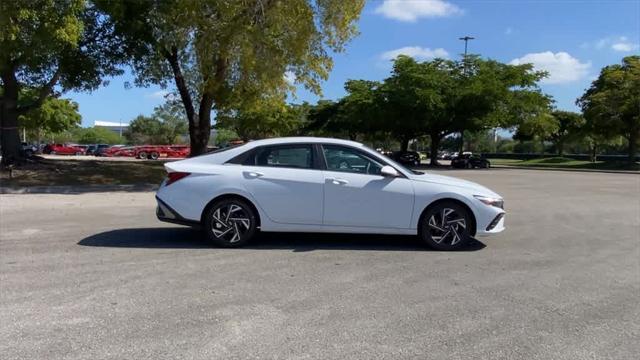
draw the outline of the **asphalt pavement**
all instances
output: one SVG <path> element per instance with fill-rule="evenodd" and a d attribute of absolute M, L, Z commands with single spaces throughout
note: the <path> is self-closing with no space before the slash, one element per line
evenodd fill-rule
<path fill-rule="evenodd" d="M 157 222 L 153 192 L 0 195 L 0 358 L 5 359 L 637 359 L 640 351 L 640 179 L 638 175 L 502 169 L 440 172 L 482 183 L 505 197 L 507 230 L 498 236 L 478 239 L 462 252 L 438 252 L 423 248 L 415 237 L 317 234 L 264 234 L 246 249 L 221 249 L 211 247 L 193 230 Z"/>

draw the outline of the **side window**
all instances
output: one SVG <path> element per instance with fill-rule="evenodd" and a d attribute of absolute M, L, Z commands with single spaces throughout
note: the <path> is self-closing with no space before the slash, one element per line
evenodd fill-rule
<path fill-rule="evenodd" d="M 299 168 L 304 168 L 308 169 L 313 167 L 313 152 L 310 145 L 288 145 L 286 146 L 268 146 L 258 150 L 255 154 L 255 165 L 260 166 L 278 167 Z"/>
<path fill-rule="evenodd" d="M 358 151 L 357 150 L 346 147 L 330 145 L 323 145 L 323 150 L 327 165 L 327 169 L 330 171 L 334 171 L 356 173 L 376 175 L 379 175 L 383 165 L 373 159 Z"/>

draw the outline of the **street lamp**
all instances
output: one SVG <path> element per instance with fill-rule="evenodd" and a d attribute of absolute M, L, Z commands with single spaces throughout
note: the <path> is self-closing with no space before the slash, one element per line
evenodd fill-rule
<path fill-rule="evenodd" d="M 464 41 L 465 45 L 464 49 L 463 64 L 464 68 L 463 69 L 464 74 L 466 77 L 467 71 L 467 58 L 468 42 L 469 40 L 473 40 L 476 38 L 469 36 L 463 36 L 465 37 L 461 37 L 458 39 Z M 461 156 L 464 150 L 464 128 L 460 133 L 460 149 L 459 153 Z"/>

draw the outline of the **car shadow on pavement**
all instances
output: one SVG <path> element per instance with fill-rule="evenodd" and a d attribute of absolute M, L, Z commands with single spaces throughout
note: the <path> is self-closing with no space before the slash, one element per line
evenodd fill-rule
<path fill-rule="evenodd" d="M 416 236 L 355 234 L 299 233 L 260 233 L 251 242 L 240 249 L 269 250 L 287 249 L 297 252 L 303 252 L 317 250 L 361 250 L 394 251 L 435 251 L 423 245 Z M 195 229 L 179 227 L 171 228 L 161 227 L 159 228 L 133 228 L 113 230 L 92 235 L 79 241 L 77 245 L 97 247 L 148 248 L 161 248 L 190 249 L 207 248 L 221 250 L 225 249 L 215 247 L 205 240 L 201 232 Z M 475 251 L 483 249 L 487 245 L 473 238 L 470 243 L 458 251 Z"/>

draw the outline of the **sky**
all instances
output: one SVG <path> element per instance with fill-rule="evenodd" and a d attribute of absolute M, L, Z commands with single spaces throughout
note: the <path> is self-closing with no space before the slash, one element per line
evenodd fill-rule
<path fill-rule="evenodd" d="M 299 87 L 293 102 L 307 101 L 313 103 L 320 99 L 337 99 L 345 94 L 343 87 L 345 81 L 351 79 L 381 80 L 390 75 L 392 58 L 400 54 L 412 56 L 418 60 L 427 60 L 437 57 L 459 59 L 464 50 L 464 43 L 458 38 L 469 35 L 476 39 L 469 41 L 469 53 L 507 63 L 533 63 L 536 69 L 549 71 L 550 76 L 541 83 L 542 90 L 554 98 L 556 108 L 578 112 L 575 101 L 598 75 L 601 67 L 620 62 L 623 57 L 640 53 L 640 0 L 578 1 L 557 1 L 547 0 L 529 1 L 513 0 L 509 1 L 401 0 L 374 0 L 367 2 L 358 24 L 360 34 L 347 44 L 345 51 L 334 56 L 334 66 L 329 79 L 322 84 L 322 96 L 317 96 Z M 125 84 L 134 82 L 132 75 L 128 73 L 122 76 L 109 79 L 108 85 L 90 93 L 68 93 L 63 95 L 79 103 L 83 126 L 91 126 L 97 120 L 127 123 L 139 114 L 152 114 L 154 107 L 163 103 L 166 91 L 158 87 L 138 88 L 125 88 Z"/>

